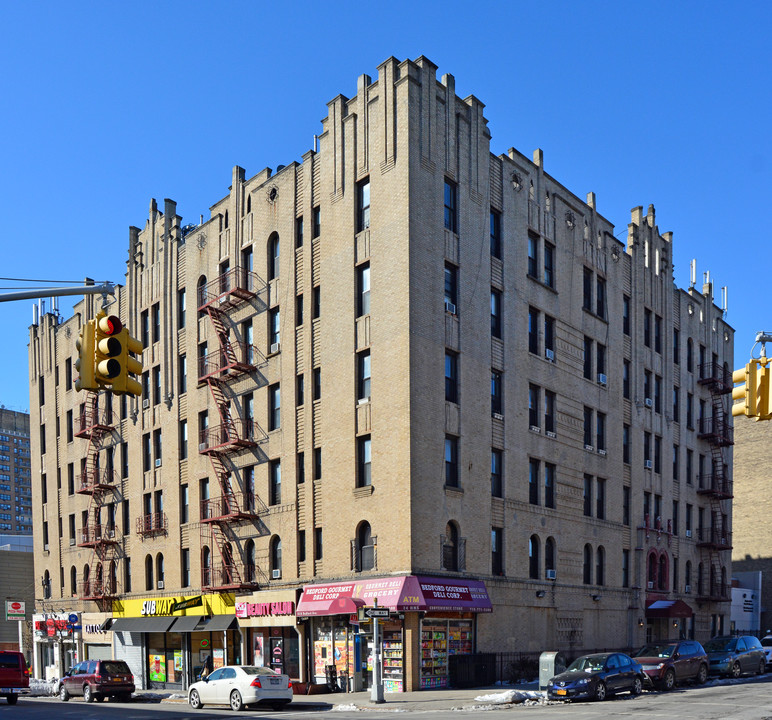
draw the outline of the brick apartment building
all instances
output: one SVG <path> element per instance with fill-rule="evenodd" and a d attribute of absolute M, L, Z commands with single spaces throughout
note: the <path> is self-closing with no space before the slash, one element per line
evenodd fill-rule
<path fill-rule="evenodd" d="M 39 601 L 40 623 L 58 609 L 76 613 L 94 632 L 92 644 L 65 622 L 55 629 L 70 655 L 52 656 L 50 636 L 40 636 L 39 669 L 110 648 L 131 663 L 140 685 L 184 688 L 209 652 L 216 662 L 270 663 L 303 682 L 322 681 L 330 664 L 356 688 L 368 683 L 371 637 L 356 611 L 375 602 L 392 610 L 383 643 L 386 690 L 447 685 L 449 657 L 474 651 L 542 651 L 634 646 L 646 639 L 680 634 L 705 639 L 722 628 L 728 610 L 731 536 L 731 369 L 734 333 L 713 301 L 712 285 L 679 289 L 673 283 L 672 234 L 659 232 L 653 209 L 633 208 L 625 242 L 598 210 L 594 193 L 581 200 L 546 173 L 543 155 L 493 154 L 481 101 L 455 95 L 454 81 L 423 56 L 415 61 L 385 60 L 375 80 L 363 74 L 353 97 L 330 100 L 318 147 L 295 162 L 247 178 L 240 166 L 206 222 L 185 224 L 170 199 L 160 209 L 154 200 L 143 228 L 130 227 L 126 278 L 108 312 L 119 316 L 145 346 L 142 398 L 75 392 L 75 338 L 102 301 L 85 300 L 64 323 L 49 313 L 31 328 L 30 371 L 35 479 L 36 574 L 50 579 L 53 606 Z"/>

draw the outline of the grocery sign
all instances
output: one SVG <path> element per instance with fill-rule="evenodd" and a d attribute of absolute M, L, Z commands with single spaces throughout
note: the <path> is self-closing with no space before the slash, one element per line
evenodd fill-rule
<path fill-rule="evenodd" d="M 21 601 L 10 601 L 6 601 L 6 621 L 13 620 L 24 620 L 26 616 L 25 606 L 25 602 Z"/>

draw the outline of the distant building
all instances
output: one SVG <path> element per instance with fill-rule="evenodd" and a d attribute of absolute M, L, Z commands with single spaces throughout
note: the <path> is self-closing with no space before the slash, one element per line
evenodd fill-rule
<path fill-rule="evenodd" d="M 32 656 L 31 631 L 35 599 L 35 589 L 32 544 L 32 536 L 0 535 L 0 599 L 2 603 L 0 610 L 0 650 L 18 650 L 20 638 L 19 622 L 21 618 L 6 619 L 8 611 L 7 603 L 23 603 L 25 615 L 22 625 L 22 648 L 29 662 Z M 11 612 L 18 612 L 18 608 L 11 606 Z"/>
<path fill-rule="evenodd" d="M 734 572 L 732 583 L 732 602 L 730 616 L 730 632 L 740 634 L 756 634 L 760 636 L 761 596 L 762 573 L 758 571 L 750 571 L 748 572 Z"/>
<path fill-rule="evenodd" d="M 682 290 L 674 285 L 672 233 L 660 232 L 653 208 L 634 207 L 627 229 L 617 230 L 601 215 L 593 192 L 581 199 L 548 174 L 542 152 L 493 154 L 482 102 L 456 96 L 454 79 L 423 57 L 415 61 L 385 60 L 376 80 L 361 75 L 353 99 L 339 94 L 329 103 L 316 150 L 274 172 L 233 169 L 229 188 L 202 224 L 184 224 L 174 201 L 151 202 L 146 221 L 129 229 L 126 279 L 110 308 L 143 343 L 142 397 L 75 392 L 75 339 L 102 299 L 83 300 L 67 321 L 47 313 L 29 331 L 35 479 L 36 573 L 50 582 L 50 596 L 37 604 L 108 620 L 115 654 L 128 660 L 141 686 L 184 689 L 210 651 L 216 663 L 263 661 L 303 682 L 323 682 L 330 665 L 357 687 L 368 682 L 372 637 L 356 615 L 365 604 L 390 609 L 384 644 L 387 690 L 447 686 L 449 656 L 474 652 L 631 648 L 647 640 L 680 635 L 704 640 L 728 628 L 730 593 L 732 430 L 729 409 L 734 336 L 708 282 Z"/>
<path fill-rule="evenodd" d="M 0 407 L 0 534 L 6 533 L 32 534 L 31 481 L 29 414 L 15 411 Z"/>

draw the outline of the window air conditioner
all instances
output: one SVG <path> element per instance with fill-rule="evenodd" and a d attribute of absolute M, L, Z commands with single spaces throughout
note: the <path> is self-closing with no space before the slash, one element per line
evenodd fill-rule
<path fill-rule="evenodd" d="M 592 452 L 594 451 L 594 447 L 592 445 L 586 444 L 585 443 L 584 449 L 587 451 Z"/>
<path fill-rule="evenodd" d="M 144 409 L 148 409 L 150 405 L 150 403 L 149 399 L 143 399 L 142 404 L 142 408 Z"/>
<path fill-rule="evenodd" d="M 651 398 L 645 398 L 644 403 L 646 407 L 650 408 L 653 406 L 653 402 Z"/>
<path fill-rule="evenodd" d="M 530 431 L 534 432 L 535 433 L 539 433 L 540 431 L 540 427 L 535 425 L 530 425 Z"/>
<path fill-rule="evenodd" d="M 492 417 L 498 420 L 502 420 L 504 419 L 503 414 L 494 412 L 493 414 L 492 412 Z"/>
<path fill-rule="evenodd" d="M 545 350 L 545 357 L 548 361 L 553 362 L 555 362 L 555 359 L 554 350 L 547 348 Z"/>
<path fill-rule="evenodd" d="M 278 353 L 280 350 L 280 343 L 276 342 L 278 343 L 272 343 L 270 346 L 270 353 L 273 354 Z"/>
<path fill-rule="evenodd" d="M 75 538 L 70 538 L 69 541 L 70 546 L 74 546 L 76 543 Z"/>
<path fill-rule="evenodd" d="M 602 386 L 606 386 L 607 384 L 607 378 L 606 374 L 602 373 L 598 373 L 598 383 Z"/>
<path fill-rule="evenodd" d="M 647 589 L 651 590 L 652 589 L 654 588 L 654 582 L 652 581 L 648 581 L 647 584 Z"/>
<path fill-rule="evenodd" d="M 687 538 L 691 538 L 692 536 L 692 531 L 691 529 L 687 529 L 685 532 L 685 534 Z"/>
<path fill-rule="evenodd" d="M 160 458 L 156 458 L 155 461 L 155 467 L 160 467 L 161 465 L 161 460 Z"/>
<path fill-rule="evenodd" d="M 44 551 L 48 551 L 49 549 L 49 545 L 47 542 L 43 547 Z"/>
<path fill-rule="evenodd" d="M 689 585 L 685 585 L 685 593 L 687 593 L 687 594 L 691 592 L 691 586 Z"/>
<path fill-rule="evenodd" d="M 199 452 L 200 453 L 204 452 L 207 448 L 207 443 L 200 443 L 198 448 Z"/>
<path fill-rule="evenodd" d="M 157 580 L 157 589 L 162 590 L 164 589 L 164 582 L 163 580 L 159 580 L 158 582 Z"/>
<path fill-rule="evenodd" d="M 549 430 L 545 432 L 545 434 L 547 437 L 554 438 L 556 437 L 556 433 L 553 431 L 549 431 Z"/>
<path fill-rule="evenodd" d="M 456 305 L 448 300 L 446 298 L 445 300 L 445 310 L 451 314 L 454 315 L 456 314 Z"/>
<path fill-rule="evenodd" d="M 281 569 L 273 569 L 272 572 L 272 579 L 280 579 L 281 577 Z"/>
<path fill-rule="evenodd" d="M 652 461 L 650 460 L 645 460 L 645 469 L 652 469 Z"/>
<path fill-rule="evenodd" d="M 554 569 L 547 569 L 546 572 L 546 578 L 549 580 L 555 580 L 556 578 L 556 570 Z"/>
<path fill-rule="evenodd" d="M 597 453 L 602 456 L 606 456 L 607 452 L 605 449 L 598 449 Z"/>

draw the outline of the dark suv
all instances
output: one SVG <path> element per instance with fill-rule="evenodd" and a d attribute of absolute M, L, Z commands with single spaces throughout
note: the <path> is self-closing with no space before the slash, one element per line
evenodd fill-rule
<path fill-rule="evenodd" d="M 707 679 L 709 668 L 708 656 L 700 643 L 690 640 L 675 641 L 647 644 L 633 656 L 642 666 L 650 683 L 654 686 L 666 690 L 672 690 L 676 684 L 685 680 L 694 680 L 699 684 L 704 683 Z"/>
<path fill-rule="evenodd" d="M 133 676 L 126 662 L 121 660 L 87 660 L 76 665 L 62 678 L 59 695 L 62 701 L 67 701 L 72 696 L 83 695 L 85 702 L 101 701 L 106 697 L 113 697 L 125 702 L 129 700 L 135 689 Z"/>

